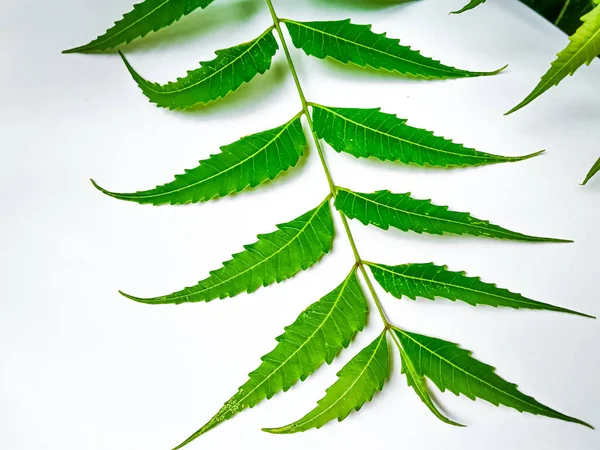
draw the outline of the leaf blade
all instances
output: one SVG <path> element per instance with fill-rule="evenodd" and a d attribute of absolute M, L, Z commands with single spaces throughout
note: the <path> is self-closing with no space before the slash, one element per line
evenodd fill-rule
<path fill-rule="evenodd" d="M 361 67 L 369 66 L 375 69 L 383 69 L 405 75 L 421 78 L 439 79 L 484 76 L 497 74 L 505 68 L 490 72 L 472 72 L 444 65 L 438 61 L 421 55 L 419 51 L 413 50 L 407 46 L 399 45 L 399 40 L 386 37 L 386 33 L 378 34 L 370 31 L 371 25 L 364 25 L 352 24 L 349 19 L 337 21 L 307 22 L 300 22 L 287 19 L 281 19 L 285 24 L 295 46 L 303 51 L 308 55 L 323 59 L 329 57 L 345 64 L 350 62 Z"/>
<path fill-rule="evenodd" d="M 507 157 L 481 152 L 435 135 L 429 131 L 406 125 L 407 120 L 398 118 L 394 115 L 383 113 L 380 109 L 340 108 L 325 106 L 311 103 L 315 130 L 319 138 L 324 139 L 336 152 L 344 152 L 357 157 L 373 157 L 383 161 L 392 161 L 424 167 L 438 167 L 442 168 L 476 166 L 525 160 L 538 155 L 544 151 L 517 157 Z"/>
<path fill-rule="evenodd" d="M 318 406 L 302 418 L 295 422 L 279 428 L 264 428 L 263 431 L 276 434 L 287 434 L 305 431 L 311 428 L 319 428 L 331 420 L 336 419 L 341 422 L 354 410 L 358 410 L 367 402 L 371 400 L 377 391 L 381 391 L 389 371 L 389 356 L 386 338 L 386 329 L 373 342 L 363 349 L 338 372 L 338 380 L 327 389 L 325 397 L 318 401 Z"/>
<path fill-rule="evenodd" d="M 589 65 L 594 58 L 600 54 L 600 0 L 595 0 L 596 6 L 593 10 L 584 15 L 581 19 L 583 23 L 572 36 L 569 37 L 570 42 L 567 47 L 557 54 L 557 58 L 551 63 L 551 67 L 542 77 L 540 81 L 529 95 L 517 105 L 504 114 L 508 115 L 524 107 L 552 87 L 557 85 L 565 78 L 569 75 L 573 75 L 578 68 L 585 64 Z"/>
<path fill-rule="evenodd" d="M 208 159 L 200 161 L 200 165 L 193 169 L 186 169 L 184 174 L 176 175 L 174 181 L 149 190 L 127 193 L 119 193 L 107 191 L 91 180 L 95 187 L 105 194 L 118 199 L 140 203 L 157 205 L 168 204 L 174 205 L 201 202 L 243 191 L 247 188 L 254 188 L 267 181 L 272 180 L 284 172 L 296 166 L 307 145 L 299 113 L 289 122 L 273 129 L 247 136 L 237 142 L 221 147 L 221 154 L 211 155 Z"/>
<path fill-rule="evenodd" d="M 279 47 L 273 35 L 273 25 L 257 38 L 248 42 L 226 49 L 215 51 L 217 57 L 210 61 L 201 62 L 201 67 L 188 72 L 187 76 L 178 79 L 163 85 L 146 80 L 133 68 L 123 54 L 119 52 L 127 69 L 146 97 L 158 106 L 174 110 L 188 109 L 197 105 L 205 105 L 224 97 L 236 90 L 243 84 L 252 80 L 256 75 L 265 73 L 271 66 L 272 59 Z"/>
<path fill-rule="evenodd" d="M 278 343 L 275 349 L 261 358 L 263 362 L 257 369 L 249 374 L 249 379 L 238 391 L 208 423 L 176 448 L 180 448 L 246 408 L 252 408 L 265 398 L 269 399 L 278 392 L 287 390 L 299 380 L 303 381 L 320 367 L 323 362 L 330 364 L 342 348 L 347 348 L 355 334 L 364 329 L 367 315 L 367 303 L 356 275 L 356 269 L 354 266 L 347 278 L 336 288 L 318 301 L 309 306 L 291 325 L 285 328 L 285 333 L 276 338 Z M 301 338 L 305 339 L 301 343 L 297 342 Z"/>
<path fill-rule="evenodd" d="M 469 10 L 473 9 L 478 6 L 484 3 L 485 3 L 486 0 L 470 0 L 465 6 L 460 9 L 456 11 L 452 11 L 451 14 L 460 14 Z"/>
<path fill-rule="evenodd" d="M 473 358 L 470 351 L 464 350 L 454 343 L 431 337 L 394 328 L 394 331 L 398 337 L 403 348 L 407 354 L 411 355 L 418 373 L 432 380 L 443 393 L 447 389 L 457 395 L 463 394 L 472 400 L 479 398 L 487 401 L 496 406 L 501 404 L 515 409 L 521 412 L 528 412 L 579 424 L 592 428 L 589 424 L 576 418 L 565 415 L 542 404 L 533 398 L 522 393 L 518 390 L 516 385 L 508 382 L 497 375 L 494 368 Z"/>
<path fill-rule="evenodd" d="M 170 25 L 184 16 L 199 8 L 203 9 L 210 5 L 214 0 L 146 0 L 133 6 L 133 10 L 126 14 L 102 35 L 84 45 L 63 51 L 63 53 L 89 53 L 106 51 L 130 42 L 137 38 Z"/>
<path fill-rule="evenodd" d="M 419 297 L 433 300 L 437 297 L 442 297 L 454 301 L 459 300 L 473 306 L 481 304 L 496 307 L 505 307 L 555 311 L 591 318 L 596 318 L 580 312 L 533 300 L 499 287 L 494 284 L 482 282 L 479 277 L 469 277 L 463 272 L 448 271 L 446 266 L 437 266 L 432 263 L 414 263 L 394 266 L 365 262 L 369 267 L 375 278 L 385 291 L 399 299 L 405 296 L 413 300 Z"/>
<path fill-rule="evenodd" d="M 449 210 L 446 206 L 433 205 L 430 200 L 420 200 L 412 198 L 409 193 L 403 194 L 394 194 L 387 190 L 377 191 L 371 194 L 354 192 L 344 188 L 338 187 L 338 193 L 335 200 L 335 207 L 351 218 L 355 218 L 366 225 L 370 224 L 386 230 L 391 226 L 404 231 L 412 230 L 420 234 L 425 233 L 441 235 L 445 233 L 458 234 L 467 234 L 502 239 L 536 242 L 572 242 L 566 240 L 531 236 L 509 230 L 493 224 L 488 221 L 472 217 L 469 213 L 458 212 Z"/>
<path fill-rule="evenodd" d="M 586 185 L 590 179 L 600 171 L 600 157 L 594 164 L 586 176 L 584 180 L 581 184 Z"/>
<path fill-rule="evenodd" d="M 323 256 L 330 251 L 334 234 L 333 224 L 328 196 L 320 205 L 295 219 L 289 222 L 277 225 L 278 230 L 268 234 L 258 235 L 259 241 L 245 246 L 245 251 L 233 255 L 232 259 L 223 263 L 223 267 L 211 272 L 209 277 L 202 280 L 195 285 L 168 295 L 151 298 L 141 298 L 120 292 L 124 296 L 137 302 L 151 304 L 176 304 L 192 302 L 207 302 L 219 298 L 232 297 L 243 292 L 253 292 L 262 286 L 267 286 L 275 282 L 280 282 L 313 265 Z"/>

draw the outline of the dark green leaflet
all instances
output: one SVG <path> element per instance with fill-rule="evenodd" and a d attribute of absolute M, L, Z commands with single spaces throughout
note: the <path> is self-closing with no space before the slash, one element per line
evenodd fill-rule
<path fill-rule="evenodd" d="M 470 352 L 451 342 L 398 329 L 394 329 L 404 350 L 414 363 L 417 373 L 432 380 L 443 393 L 447 389 L 457 395 L 462 394 L 473 400 L 480 398 L 497 406 L 501 404 L 515 409 L 521 412 L 527 412 L 580 424 L 591 428 L 590 425 L 578 419 L 565 415 L 542 404 L 533 398 L 522 393 L 518 390 L 516 385 L 508 382 L 497 375 L 494 368 L 473 358 Z"/>
<path fill-rule="evenodd" d="M 278 343 L 274 350 L 261 358 L 263 362 L 257 369 L 249 374 L 249 379 L 209 422 L 179 446 L 185 445 L 246 408 L 251 408 L 263 400 L 268 399 L 280 391 L 286 391 L 299 380 L 303 381 L 311 374 L 316 371 L 323 362 L 330 364 L 342 348 L 346 348 L 355 334 L 364 328 L 367 315 L 367 304 L 353 267 L 350 274 L 338 287 L 302 312 L 293 324 L 285 328 L 285 333 L 276 338 Z"/>
<path fill-rule="evenodd" d="M 243 292 L 251 293 L 261 287 L 290 278 L 300 271 L 314 264 L 324 255 L 330 251 L 334 234 L 331 212 L 329 204 L 329 196 L 318 207 L 289 222 L 277 225 L 278 230 L 268 234 L 258 235 L 259 241 L 245 246 L 245 251 L 235 254 L 231 260 L 224 262 L 222 268 L 212 271 L 209 277 L 201 281 L 196 285 L 171 294 L 154 298 L 137 298 L 121 292 L 126 297 L 142 303 L 155 304 L 178 304 L 186 302 L 206 302 L 219 298 L 231 297 Z"/>
<path fill-rule="evenodd" d="M 150 190 L 133 193 L 114 193 L 105 190 L 92 181 L 97 188 L 107 195 L 123 200 L 132 201 L 143 204 L 182 204 L 206 201 L 241 191 L 249 187 L 253 188 L 268 180 L 273 180 L 283 172 L 296 165 L 306 148 L 306 141 L 302 128 L 301 120 L 299 114 L 289 122 L 277 128 L 247 136 L 232 144 L 221 147 L 222 152 L 200 162 L 199 166 L 175 177 L 174 181 Z"/>
<path fill-rule="evenodd" d="M 63 53 L 83 53 L 98 52 L 112 49 L 122 44 L 128 43 L 137 38 L 142 37 L 152 31 L 156 31 L 169 25 L 198 8 L 205 8 L 215 0 L 146 0 L 133 6 L 133 10 L 125 14 L 121 20 L 116 22 L 114 26 L 109 29 L 102 35 L 85 45 L 64 51 Z"/>
<path fill-rule="evenodd" d="M 493 75 L 499 72 L 504 68 L 491 72 L 471 72 L 444 65 L 437 61 L 421 55 L 419 51 L 400 45 L 398 39 L 387 38 L 385 34 L 372 33 L 370 25 L 362 25 L 352 24 L 349 19 L 337 21 L 309 22 L 299 22 L 286 19 L 282 19 L 288 30 L 296 47 L 302 49 L 305 53 L 322 59 L 329 57 L 343 63 L 352 63 L 362 67 L 368 66 L 376 69 L 380 69 L 420 78 L 434 78 L 438 79 L 482 76 L 487 75 Z"/>
<path fill-rule="evenodd" d="M 302 418 L 291 424 L 278 428 L 268 428 L 263 430 L 271 433 L 282 434 L 287 434 L 305 431 L 312 428 L 319 428 L 331 420 L 336 419 L 341 422 L 354 410 L 358 411 L 365 403 L 371 400 L 377 391 L 381 391 L 389 373 L 389 356 L 385 329 L 381 335 L 361 351 L 342 368 L 338 374 L 338 380 L 331 386 L 327 390 L 325 397 L 318 401 L 318 406 Z"/>
<path fill-rule="evenodd" d="M 273 26 L 256 39 L 230 48 L 216 51 L 217 57 L 211 61 L 201 62 L 201 68 L 192 71 L 188 71 L 188 75 L 173 82 L 162 85 L 148 81 L 137 73 L 121 53 L 123 60 L 132 76 L 145 95 L 158 106 L 173 109 L 186 109 L 199 104 L 206 104 L 223 97 L 236 90 L 243 84 L 253 79 L 256 75 L 265 73 L 271 66 L 272 57 L 278 49 L 278 45 L 272 33 Z"/>
<path fill-rule="evenodd" d="M 412 387 L 415 392 L 435 416 L 445 423 L 463 428 L 464 425 L 450 420 L 439 411 L 432 399 L 427 386 L 425 378 L 417 372 L 411 359 L 402 348 L 402 347 L 398 345 L 401 361 L 401 373 L 405 374 L 408 386 Z"/>
<path fill-rule="evenodd" d="M 403 194 L 395 194 L 386 190 L 378 191 L 374 193 L 358 193 L 339 187 L 335 202 L 336 208 L 351 218 L 356 218 L 366 225 L 371 224 L 386 230 L 391 226 L 404 231 L 412 230 L 418 233 L 427 233 L 441 235 L 445 233 L 460 234 L 524 241 L 553 242 L 571 242 L 559 239 L 530 236 L 508 230 L 481 219 L 474 218 L 469 213 L 450 211 L 447 206 L 441 206 L 433 205 L 430 200 L 420 200 L 412 198 L 409 193 Z"/>
<path fill-rule="evenodd" d="M 599 158 L 590 170 L 581 185 L 585 185 L 599 170 L 600 172 L 600 158 Z"/>
<path fill-rule="evenodd" d="M 450 12 L 453 14 L 459 14 L 465 12 L 474 8 L 484 3 L 485 3 L 486 0 L 470 0 L 464 7 L 459 10 Z"/>
<path fill-rule="evenodd" d="M 533 9 L 563 31 L 569 35 L 573 34 L 581 24 L 580 18 L 594 7 L 593 0 L 519 0 L 523 3 Z"/>
<path fill-rule="evenodd" d="M 460 300 L 473 306 L 480 304 L 499 307 L 521 308 L 562 312 L 593 318 L 592 316 L 553 305 L 532 300 L 489 283 L 482 282 L 479 277 L 469 277 L 463 272 L 457 272 L 449 271 L 446 266 L 437 266 L 432 263 L 408 264 L 394 266 L 365 262 L 370 268 L 375 278 L 385 291 L 397 298 L 407 297 L 414 300 L 417 296 L 433 300 L 437 297 L 442 297 L 453 301 Z"/>
<path fill-rule="evenodd" d="M 430 167 L 461 167 L 519 161 L 539 155 L 541 152 L 519 157 L 506 157 L 480 152 L 435 135 L 429 131 L 406 125 L 406 119 L 400 119 L 394 115 L 383 113 L 378 109 L 338 108 L 312 104 L 314 125 L 318 137 L 323 139 L 338 152 L 345 152 L 357 157 L 374 157 L 383 161 L 393 161 Z"/>

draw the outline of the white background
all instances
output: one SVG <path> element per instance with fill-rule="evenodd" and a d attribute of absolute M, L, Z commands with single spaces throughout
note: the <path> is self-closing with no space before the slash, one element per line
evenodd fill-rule
<path fill-rule="evenodd" d="M 186 113 L 157 109 L 141 94 L 116 55 L 60 55 L 60 51 L 89 41 L 130 8 L 129 0 L 59 0 L 44 2 L 3 0 L 0 18 L 0 149 L 0 261 L 2 296 L 0 303 L 0 448 L 8 450 L 59 449 L 169 449 L 201 426 L 232 395 L 275 343 L 274 338 L 307 306 L 336 286 L 348 272 L 352 257 L 339 222 L 335 250 L 313 268 L 284 283 L 222 301 L 178 306 L 146 306 L 118 296 L 117 288 L 139 296 L 161 295 L 193 284 L 260 234 L 313 208 L 326 194 L 327 186 L 315 151 L 295 170 L 265 187 L 210 203 L 178 207 L 143 206 L 102 196 L 87 180 L 91 177 L 110 190 L 129 191 L 154 187 L 242 136 L 282 124 L 299 110 L 299 103 L 280 51 L 272 70 L 216 105 Z M 368 23 L 448 64 L 471 70 L 493 70 L 507 63 L 511 66 L 500 76 L 450 81 L 415 81 L 326 63 L 293 51 L 308 98 L 332 106 L 375 107 L 409 118 L 409 122 L 492 154 L 519 155 L 547 148 L 547 154 L 525 162 L 462 170 L 429 170 L 355 158 L 326 150 L 336 184 L 367 192 L 385 188 L 430 199 L 524 233 L 575 239 L 575 244 L 525 244 L 466 237 L 437 237 L 368 228 L 353 220 L 351 224 L 364 259 L 391 264 L 431 261 L 473 274 L 535 299 L 599 315 L 598 285 L 600 177 L 581 188 L 578 184 L 599 155 L 600 67 L 598 59 L 515 115 L 501 115 L 528 94 L 568 38 L 515 0 L 495 0 L 461 16 L 447 15 L 467 0 L 430 0 L 389 8 L 359 8 L 347 1 L 276 1 L 279 14 L 301 20 L 353 18 L 355 23 Z M 190 445 L 190 449 L 290 450 L 311 448 L 500 449 L 598 449 L 599 434 L 586 428 L 448 394 L 435 395 L 449 415 L 470 427 L 460 430 L 437 421 L 405 383 L 396 357 L 385 391 L 346 421 L 296 435 L 276 436 L 261 432 L 259 428 L 284 425 L 312 409 L 341 366 L 380 331 L 381 322 L 373 309 L 368 328 L 337 360 L 291 390 L 233 418 Z M 401 327 L 458 342 L 541 402 L 600 426 L 599 322 L 557 313 L 476 308 L 443 300 L 400 301 L 380 292 L 390 317 Z M 167 81 L 213 57 L 213 51 L 256 37 L 269 25 L 269 15 L 261 1 L 251 6 L 220 0 L 165 30 L 124 48 L 133 65 L 150 80 Z"/>

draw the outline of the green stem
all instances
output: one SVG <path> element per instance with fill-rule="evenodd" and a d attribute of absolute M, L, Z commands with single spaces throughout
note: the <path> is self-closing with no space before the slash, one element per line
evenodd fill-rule
<path fill-rule="evenodd" d="M 277 33 L 287 60 L 288 65 L 296 86 L 302 105 L 303 112 L 306 118 L 328 182 L 331 196 L 335 199 L 337 193 L 337 189 L 334 183 L 319 139 L 314 129 L 312 118 L 309 109 L 309 103 L 306 99 L 300 83 L 299 78 L 280 25 L 280 20 L 275 11 L 271 0 L 266 0 Z M 355 258 L 356 264 L 361 272 L 380 315 L 386 329 L 389 330 L 391 325 L 385 313 L 371 281 L 365 269 L 347 220 L 346 216 L 340 211 L 338 211 Z"/>

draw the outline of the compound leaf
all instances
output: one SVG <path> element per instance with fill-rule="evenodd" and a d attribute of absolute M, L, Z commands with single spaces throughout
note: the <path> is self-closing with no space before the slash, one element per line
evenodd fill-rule
<path fill-rule="evenodd" d="M 125 297 L 142 303 L 155 304 L 176 304 L 191 302 L 210 301 L 217 298 L 231 297 L 243 292 L 251 293 L 261 287 L 290 278 L 300 271 L 305 270 L 316 262 L 331 249 L 334 232 L 328 196 L 319 206 L 289 222 L 277 225 L 278 230 L 268 234 L 258 235 L 258 241 L 245 247 L 245 251 L 233 255 L 233 259 L 223 263 L 223 267 L 211 272 L 209 277 L 201 281 L 196 285 L 168 295 L 154 298 L 137 298 L 121 292 Z"/>
<path fill-rule="evenodd" d="M 151 32 L 168 26 L 198 8 L 205 8 L 215 0 L 146 0 L 133 6 L 133 10 L 125 14 L 122 19 L 100 36 L 86 45 L 63 51 L 63 53 L 84 53 L 99 52 L 112 49 L 122 44 L 128 43 Z"/>
<path fill-rule="evenodd" d="M 569 37 L 570 42 L 565 49 L 557 54 L 557 59 L 551 63 L 551 68 L 542 76 L 541 80 L 533 90 L 523 101 L 506 113 L 507 115 L 520 109 L 528 104 L 553 86 L 558 85 L 566 76 L 571 75 L 583 64 L 589 65 L 594 58 L 600 54 L 600 0 L 595 0 L 597 6 L 591 11 L 583 16 L 581 19 L 583 23 L 572 36 Z"/>
<path fill-rule="evenodd" d="M 405 374 L 408 386 L 412 387 L 421 400 L 438 419 L 445 423 L 460 427 L 464 427 L 464 425 L 451 420 L 442 414 L 436 406 L 431 397 L 425 378 L 417 372 L 412 361 L 399 344 L 398 346 L 401 362 L 401 373 Z"/>
<path fill-rule="evenodd" d="M 459 69 L 441 64 L 440 62 L 424 56 L 418 51 L 406 46 L 399 45 L 399 39 L 388 38 L 385 33 L 377 34 L 371 31 L 371 25 L 364 25 L 352 24 L 349 19 L 337 21 L 301 22 L 285 19 L 281 19 L 285 24 L 296 47 L 302 49 L 305 53 L 322 59 L 329 57 L 345 64 L 352 63 L 361 67 L 370 67 L 376 69 L 382 69 L 413 77 L 435 79 L 473 77 L 498 74 L 504 68 L 491 72 L 473 72 Z"/>
<path fill-rule="evenodd" d="M 242 191 L 246 188 L 253 188 L 268 180 L 272 180 L 283 172 L 296 165 L 306 148 L 306 140 L 302 129 L 301 118 L 297 116 L 289 122 L 273 129 L 248 136 L 232 144 L 221 147 L 222 152 L 200 162 L 199 166 L 175 177 L 174 181 L 150 190 L 131 193 L 116 193 L 107 191 L 92 181 L 97 188 L 107 195 L 123 200 L 133 201 L 142 204 L 180 204 L 200 202 Z"/>
<path fill-rule="evenodd" d="M 391 226 L 404 231 L 412 230 L 418 233 L 427 233 L 441 235 L 445 233 L 462 234 L 523 241 L 558 242 L 570 242 L 558 239 L 531 236 L 511 231 L 490 223 L 490 222 L 472 217 L 469 213 L 450 211 L 447 206 L 441 206 L 433 205 L 430 200 L 420 200 L 412 198 L 409 193 L 397 194 L 384 190 L 373 193 L 358 193 L 339 187 L 335 202 L 335 207 L 349 217 L 359 219 L 364 225 L 371 224 L 386 230 Z"/>
<path fill-rule="evenodd" d="M 599 170 L 600 172 L 600 158 L 599 158 L 590 170 L 581 185 L 585 185 Z"/>
<path fill-rule="evenodd" d="M 201 67 L 192 71 L 188 71 L 188 75 L 163 85 L 146 80 L 137 73 L 122 54 L 123 61 L 132 76 L 145 95 L 158 106 L 172 109 L 186 109 L 199 104 L 206 104 L 224 97 L 231 92 L 236 90 L 243 84 L 250 81 L 258 74 L 263 74 L 270 68 L 272 59 L 279 47 L 272 33 L 272 26 L 256 39 L 230 48 L 216 51 L 217 57 L 211 61 L 201 62 Z"/>
<path fill-rule="evenodd" d="M 338 152 L 345 152 L 357 157 L 374 157 L 383 161 L 392 161 L 429 167 L 461 167 L 519 161 L 536 156 L 542 152 L 518 157 L 506 157 L 480 152 L 435 135 L 429 131 L 406 125 L 407 120 L 382 112 L 378 109 L 338 108 L 312 104 L 314 127 L 318 137 L 323 139 Z"/>
<path fill-rule="evenodd" d="M 276 434 L 286 434 L 304 431 L 313 428 L 319 428 L 333 419 L 343 420 L 354 410 L 358 411 L 364 403 L 370 401 L 377 391 L 381 391 L 389 372 L 389 358 L 386 337 L 385 329 L 381 335 L 361 351 L 345 365 L 337 375 L 339 379 L 327 389 L 325 397 L 318 401 L 318 406 L 302 418 L 291 424 L 278 428 L 268 428 L 262 430 Z"/>
<path fill-rule="evenodd" d="M 346 348 L 355 334 L 364 328 L 367 315 L 367 303 L 353 268 L 350 274 L 338 287 L 302 312 L 293 324 L 285 328 L 285 333 L 276 338 L 278 343 L 274 350 L 261 358 L 263 362 L 257 369 L 249 374 L 249 379 L 209 422 L 179 446 L 183 446 L 248 407 L 252 408 L 264 399 L 269 399 L 278 392 L 287 390 L 299 380 L 304 380 L 324 362 L 330 364 L 342 348 Z"/>
<path fill-rule="evenodd" d="M 509 307 L 517 309 L 521 308 L 562 312 L 593 318 L 594 317 L 585 314 L 549 304 L 532 300 L 489 283 L 482 282 L 479 277 L 469 277 L 463 272 L 457 272 L 449 271 L 446 266 L 437 266 L 432 263 L 418 263 L 390 266 L 367 262 L 375 278 L 383 288 L 387 292 L 399 299 L 405 296 L 414 300 L 419 297 L 435 300 L 436 297 L 442 297 L 453 301 L 460 300 L 473 306 L 480 305 L 487 305 L 497 307 Z"/>
<path fill-rule="evenodd" d="M 501 404 L 515 409 L 519 411 L 540 415 L 580 424 L 591 428 L 590 425 L 578 419 L 565 415 L 542 404 L 533 398 L 522 393 L 518 390 L 516 385 L 508 382 L 497 375 L 494 368 L 475 359 L 471 356 L 471 352 L 460 348 L 457 344 L 439 339 L 405 331 L 398 329 L 394 329 L 404 350 L 413 362 L 417 373 L 432 380 L 443 393 L 447 389 L 457 395 L 462 393 L 472 400 L 479 398 L 487 401 L 496 406 Z"/>
<path fill-rule="evenodd" d="M 485 3 L 486 0 L 470 0 L 464 7 L 459 10 L 456 11 L 452 11 L 451 14 L 460 14 L 469 10 L 473 9 L 478 6 L 484 3 Z"/>

